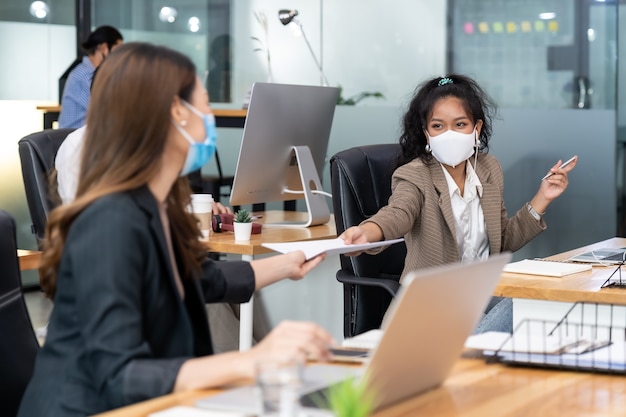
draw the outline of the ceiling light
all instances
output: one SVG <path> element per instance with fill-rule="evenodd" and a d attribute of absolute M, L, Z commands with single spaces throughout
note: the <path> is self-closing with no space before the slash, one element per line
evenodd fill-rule
<path fill-rule="evenodd" d="M 31 3 L 30 8 L 30 14 L 34 17 L 39 19 L 43 19 L 46 18 L 49 12 L 49 8 L 47 4 L 45 2 L 41 1 L 35 1 Z"/>
<path fill-rule="evenodd" d="M 164 6 L 166 7 L 162 7 L 159 13 L 159 18 L 162 22 L 169 23 L 173 23 L 175 20 L 177 16 L 177 12 L 176 8 Z"/>
<path fill-rule="evenodd" d="M 188 27 L 191 32 L 198 32 L 200 28 L 200 20 L 198 17 L 194 16 L 188 19 Z"/>
<path fill-rule="evenodd" d="M 548 20 L 555 19 L 556 17 L 556 13 L 552 12 L 545 12 L 539 14 L 539 18 L 543 20 Z"/>

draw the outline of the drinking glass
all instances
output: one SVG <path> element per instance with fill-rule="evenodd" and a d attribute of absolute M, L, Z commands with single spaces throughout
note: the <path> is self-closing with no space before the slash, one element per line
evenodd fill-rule
<path fill-rule="evenodd" d="M 300 403 L 299 405 L 302 368 L 302 363 L 294 359 L 280 359 L 278 360 L 268 360 L 257 363 L 256 368 L 256 379 L 257 389 L 260 399 L 260 404 L 261 416 L 266 417 L 297 417 L 300 411 Z"/>

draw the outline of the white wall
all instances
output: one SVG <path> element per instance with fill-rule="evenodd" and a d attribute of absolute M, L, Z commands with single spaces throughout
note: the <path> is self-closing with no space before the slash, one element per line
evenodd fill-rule
<path fill-rule="evenodd" d="M 252 50 L 258 45 L 251 40 L 252 35 L 264 39 L 264 32 L 254 16 L 254 11 L 264 11 L 267 16 L 273 81 L 281 83 L 308 84 L 320 84 L 319 73 L 303 38 L 294 34 L 291 26 L 284 27 L 278 19 L 278 10 L 288 7 L 298 10 L 298 18 L 314 52 L 322 64 L 330 85 L 343 85 L 346 97 L 364 91 L 381 91 L 386 97 L 385 101 L 367 100 L 362 105 L 397 105 L 403 103 L 419 82 L 430 76 L 443 74 L 445 70 L 446 38 L 446 2 L 423 0 L 397 0 L 392 3 L 381 0 L 360 0 L 327 1 L 293 0 L 286 4 L 282 1 L 270 0 L 239 0 L 232 3 L 233 10 L 234 64 L 236 71 L 233 89 L 235 100 L 244 98 L 253 81 L 267 81 L 267 67 L 264 54 Z M 320 38 L 324 47 L 320 51 Z"/>
<path fill-rule="evenodd" d="M 8 22 L 0 22 L 0 54 L 3 58 L 0 68 L 0 100 L 25 100 L 58 101 L 58 79 L 75 58 L 75 28 L 68 26 L 45 24 Z"/>

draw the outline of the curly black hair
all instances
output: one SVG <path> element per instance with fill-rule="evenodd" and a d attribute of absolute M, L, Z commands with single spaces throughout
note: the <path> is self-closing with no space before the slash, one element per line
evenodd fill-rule
<path fill-rule="evenodd" d="M 496 114 L 497 110 L 495 103 L 477 83 L 469 77 L 457 74 L 450 74 L 443 77 L 437 77 L 426 81 L 418 86 L 403 118 L 403 129 L 399 141 L 402 150 L 398 160 L 398 167 L 403 165 L 419 157 L 429 163 L 432 159 L 432 155 L 426 151 L 427 139 L 424 131 L 435 104 L 439 100 L 446 97 L 455 97 L 461 100 L 466 111 L 475 124 L 479 119 L 483 121 L 482 127 L 479 138 L 481 145 L 480 152 L 488 152 L 488 143 L 492 133 L 492 121 Z"/>

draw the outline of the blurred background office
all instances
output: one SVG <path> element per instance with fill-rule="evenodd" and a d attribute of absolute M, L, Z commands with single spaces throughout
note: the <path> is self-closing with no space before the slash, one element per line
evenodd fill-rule
<path fill-rule="evenodd" d="M 539 180 L 557 160 L 580 155 L 579 167 L 571 174 L 570 187 L 545 216 L 550 229 L 516 254 L 516 258 L 548 255 L 624 233 L 624 150 L 626 118 L 626 91 L 620 82 L 626 67 L 618 58 L 626 46 L 624 3 L 616 0 L 397 0 L 392 2 L 381 0 L 128 0 L 3 0 L 0 6 L 0 51 L 0 120 L 3 127 L 0 157 L 0 202 L 18 221 L 18 243 L 21 248 L 35 248 L 22 185 L 16 142 L 24 135 L 42 129 L 42 116 L 35 106 L 58 103 L 58 79 L 77 56 L 77 43 L 96 27 L 105 24 L 118 28 L 126 41 L 142 40 L 167 45 L 191 56 L 201 73 L 208 69 L 213 107 L 241 108 L 253 81 L 319 85 L 323 79 L 302 35 L 307 39 L 330 85 L 342 85 L 344 99 L 365 92 L 381 92 L 385 99 L 366 98 L 355 106 L 337 106 L 327 157 L 352 146 L 396 141 L 400 115 L 414 87 L 425 78 L 453 71 L 471 75 L 494 97 L 501 109 L 490 151 L 502 162 L 505 175 L 505 200 L 509 210 L 517 210 L 536 189 Z M 241 136 L 241 129 L 220 129 L 218 141 L 222 166 L 227 174 L 234 173 Z M 286 8 L 298 10 L 298 24 L 283 25 L 278 18 L 278 10 Z M 330 192 L 328 165 L 323 172 L 324 187 Z M 25 280 L 36 280 L 36 276 L 25 274 Z M 216 168 L 210 164 L 204 168 L 209 173 Z M 339 304 L 342 290 L 337 286 Z"/>

